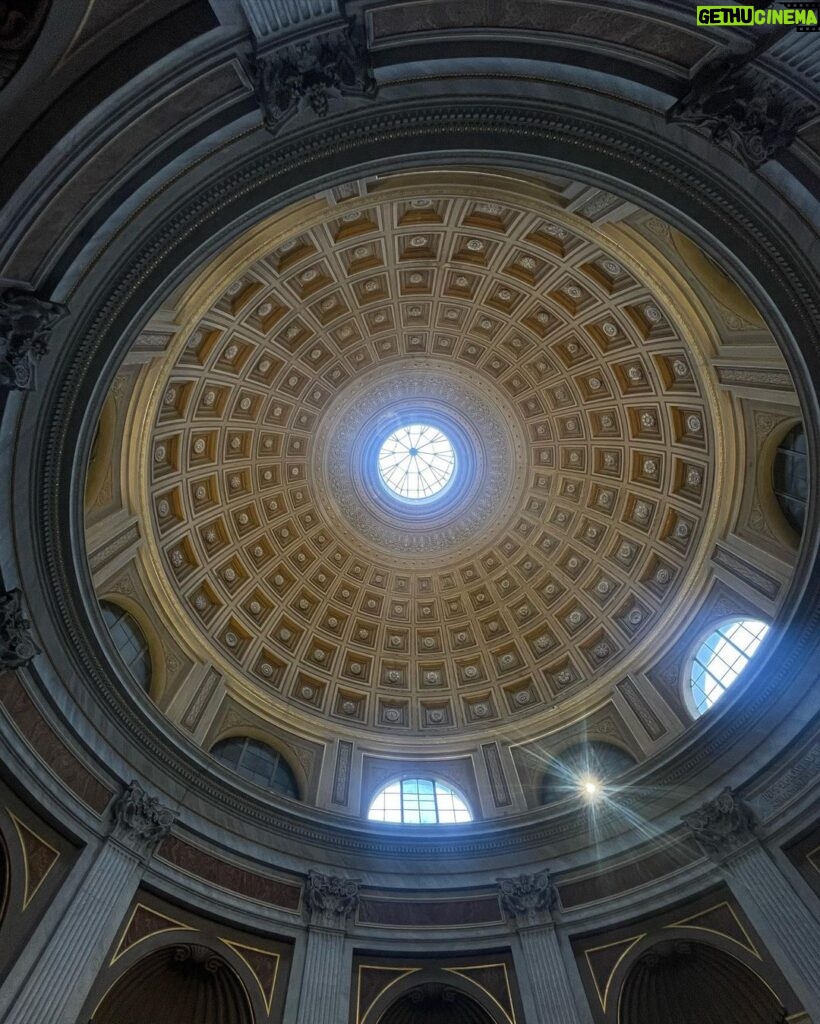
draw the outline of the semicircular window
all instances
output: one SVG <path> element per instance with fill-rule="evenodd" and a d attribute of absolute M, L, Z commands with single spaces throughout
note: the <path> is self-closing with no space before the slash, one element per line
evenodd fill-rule
<path fill-rule="evenodd" d="M 452 824 L 472 821 L 472 814 L 465 800 L 450 786 L 434 778 L 409 778 L 393 781 L 379 791 L 371 803 L 368 813 L 368 820 L 406 824 Z"/>
<path fill-rule="evenodd" d="M 749 619 L 735 619 L 725 623 L 708 635 L 698 649 L 693 659 L 690 678 L 692 695 L 697 712 L 701 714 L 710 708 L 723 694 L 743 670 L 757 650 L 769 628 L 764 621 Z"/>
<path fill-rule="evenodd" d="M 249 737 L 240 736 L 221 740 L 211 748 L 211 755 L 238 774 L 256 785 L 294 799 L 299 799 L 299 791 L 296 779 L 290 766 L 283 756 L 263 742 Z"/>
<path fill-rule="evenodd" d="M 806 434 L 802 424 L 798 424 L 787 433 L 778 446 L 774 458 L 772 468 L 772 484 L 774 493 L 779 506 L 788 523 L 798 534 L 802 534 L 805 520 L 808 490 L 808 466 Z"/>
<path fill-rule="evenodd" d="M 593 741 L 570 746 L 551 758 L 551 763 L 542 780 L 541 802 L 547 804 L 579 793 L 588 782 L 594 782 L 596 787 L 603 788 L 635 765 L 636 761 L 629 753 L 611 744 Z"/>
<path fill-rule="evenodd" d="M 141 629 L 133 617 L 123 609 L 109 601 L 101 601 L 100 605 L 104 621 L 115 647 L 130 673 L 141 687 L 147 692 L 149 692 L 152 672 L 151 660 L 148 643 Z"/>

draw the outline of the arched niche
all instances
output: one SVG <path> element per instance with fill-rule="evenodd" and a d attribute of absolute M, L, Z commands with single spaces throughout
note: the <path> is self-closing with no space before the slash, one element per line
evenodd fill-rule
<path fill-rule="evenodd" d="M 477 969 L 436 966 L 409 968 L 403 977 L 386 985 L 370 1004 L 358 1005 L 359 1024 L 508 1024 L 514 1015 L 513 999 L 507 979 L 500 988 L 486 983 Z"/>
<path fill-rule="evenodd" d="M 177 1024 L 254 1024 L 254 1018 L 246 991 L 238 977 L 224 959 L 205 945 L 186 944 L 166 947 L 149 954 L 133 965 L 105 994 L 91 1018 L 93 1024 L 154 1024 L 158 1021 L 172 1021 Z"/>
<path fill-rule="evenodd" d="M 730 953 L 711 945 L 679 939 L 656 943 L 634 962 L 625 979 L 618 1004 L 618 1024 L 644 1024 L 648 1021 L 663 1021 L 667 1024 L 784 1024 L 786 1011 L 775 994 L 762 978 Z"/>
<path fill-rule="evenodd" d="M 494 1024 L 495 1019 L 470 996 L 448 985 L 437 983 L 427 983 L 413 988 L 393 1002 L 379 1019 L 379 1024 Z"/>

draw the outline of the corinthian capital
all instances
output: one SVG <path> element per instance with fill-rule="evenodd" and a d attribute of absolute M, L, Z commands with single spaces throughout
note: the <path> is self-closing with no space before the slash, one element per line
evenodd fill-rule
<path fill-rule="evenodd" d="M 502 905 L 508 916 L 521 925 L 533 924 L 549 920 L 551 912 L 557 905 L 557 892 L 548 872 L 546 871 L 533 875 L 523 874 L 515 878 L 498 880 Z"/>
<path fill-rule="evenodd" d="M 47 351 L 49 334 L 56 323 L 68 313 L 67 308 L 62 304 L 42 299 L 34 293 L 10 286 L 0 290 L 0 389 L 11 390 L 33 390 L 35 385 L 35 366 Z"/>
<path fill-rule="evenodd" d="M 754 818 L 751 810 L 730 787 L 726 787 L 717 797 L 703 804 L 699 810 L 684 816 L 683 820 L 707 855 L 714 860 L 719 860 L 745 844 L 754 837 Z"/>
<path fill-rule="evenodd" d="M 170 831 L 176 817 L 171 809 L 161 804 L 157 798 L 149 796 L 137 781 L 132 780 L 115 803 L 113 807 L 114 826 L 113 835 L 136 852 L 149 856 L 159 843 Z"/>
<path fill-rule="evenodd" d="M 26 664 L 41 651 L 34 641 L 31 634 L 31 624 L 22 610 L 22 594 L 19 588 L 0 594 L 0 668 L 16 668 Z"/>
<path fill-rule="evenodd" d="M 311 923 L 329 927 L 344 928 L 347 920 L 355 912 L 359 899 L 359 881 L 329 876 L 310 871 L 305 891 L 305 900 Z"/>

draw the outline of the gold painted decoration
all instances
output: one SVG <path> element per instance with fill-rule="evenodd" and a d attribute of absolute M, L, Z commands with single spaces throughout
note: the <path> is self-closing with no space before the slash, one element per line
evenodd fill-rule
<path fill-rule="evenodd" d="M 8 811 L 20 841 L 24 864 L 25 876 L 23 911 L 28 907 L 60 856 L 59 851 L 51 844 L 32 830 L 10 811 Z"/>
<path fill-rule="evenodd" d="M 156 935 L 172 931 L 197 931 L 193 927 L 182 922 L 169 917 L 155 909 L 138 902 L 133 909 L 110 963 L 112 964 L 135 946 Z"/>
<path fill-rule="evenodd" d="M 646 937 L 644 933 L 625 939 L 584 950 L 584 954 L 602 1010 L 606 1012 L 612 978 L 623 960 L 635 945 Z"/>
<path fill-rule="evenodd" d="M 356 1024 L 376 1024 L 369 1016 L 370 1011 L 380 996 L 392 986 L 399 982 L 404 978 L 421 970 L 419 967 L 390 967 L 375 965 L 359 965 L 356 983 Z"/>
<path fill-rule="evenodd" d="M 455 968 L 445 968 L 446 973 L 455 974 L 475 985 L 502 1011 L 509 1024 L 516 1024 L 516 1017 L 511 994 L 506 963 L 492 963 Z"/>
<path fill-rule="evenodd" d="M 275 991 L 280 958 L 279 954 L 222 938 L 221 941 L 233 951 L 244 963 L 253 976 L 258 985 L 263 998 L 266 1011 L 270 1014 Z"/>
<path fill-rule="evenodd" d="M 761 956 L 752 939 L 731 905 L 725 901 L 714 906 L 666 926 L 666 928 L 685 928 L 703 931 L 728 938 L 759 959 Z"/>

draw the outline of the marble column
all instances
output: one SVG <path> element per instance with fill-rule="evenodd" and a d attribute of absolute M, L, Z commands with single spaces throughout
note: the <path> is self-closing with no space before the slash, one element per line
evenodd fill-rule
<path fill-rule="evenodd" d="M 83 876 L 46 941 L 38 958 L 14 993 L 2 1018 L 2 1024 L 74 1024 L 120 927 L 149 860 L 160 839 L 167 834 L 174 820 L 173 812 L 145 793 L 138 783 L 132 782 L 113 806 L 113 829 L 93 857 L 82 862 Z"/>
<path fill-rule="evenodd" d="M 305 903 L 309 919 L 305 959 L 297 1020 L 297 1024 L 348 1024 L 351 957 L 346 945 L 346 925 L 358 905 L 359 882 L 310 872 L 305 891 Z"/>
<path fill-rule="evenodd" d="M 535 1014 L 532 1024 L 582 1024 L 575 1001 L 552 914 L 557 905 L 557 893 L 546 871 L 533 876 L 523 875 L 516 878 L 499 880 L 501 900 L 509 919 L 515 923 L 519 939 L 519 949 L 514 949 L 515 966 L 520 986 L 530 990 Z"/>
<path fill-rule="evenodd" d="M 773 958 L 803 1004 L 803 1008 L 813 1020 L 820 1021 L 820 923 L 808 908 L 755 834 L 756 824 L 751 810 L 730 788 L 726 788 L 714 799 L 683 819 L 705 852 L 719 867 L 729 887 L 761 936 Z"/>

